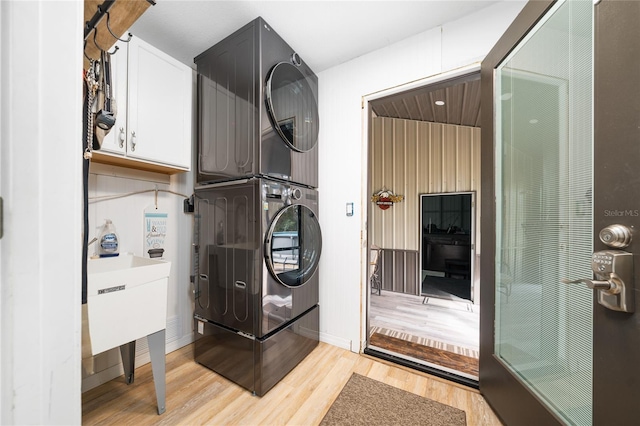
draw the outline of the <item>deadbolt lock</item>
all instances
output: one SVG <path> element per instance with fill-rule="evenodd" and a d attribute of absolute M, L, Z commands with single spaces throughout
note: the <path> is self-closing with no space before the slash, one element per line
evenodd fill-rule
<path fill-rule="evenodd" d="M 632 238 L 631 230 L 627 227 L 623 225 L 617 224 L 613 224 L 615 225 L 610 225 L 604 228 L 600 231 L 599 236 L 600 240 L 606 245 L 612 248 L 618 249 L 622 249 L 627 247 L 630 245 Z"/>

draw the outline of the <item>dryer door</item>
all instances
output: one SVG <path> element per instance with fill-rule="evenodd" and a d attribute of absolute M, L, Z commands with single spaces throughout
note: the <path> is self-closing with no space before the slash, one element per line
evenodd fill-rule
<path fill-rule="evenodd" d="M 275 129 L 286 143 L 293 149 L 300 152 L 305 152 L 314 148 L 317 142 L 319 126 L 318 119 L 318 109 L 315 95 L 307 79 L 294 64 L 283 62 L 274 66 L 267 78 L 266 96 L 269 115 Z"/>
<path fill-rule="evenodd" d="M 316 215 L 307 207 L 302 205 L 291 205 L 280 210 L 272 222 L 265 241 L 265 253 L 266 263 L 273 277 L 280 283 L 289 288 L 302 286 L 311 278 L 317 269 L 322 247 L 322 240 L 320 228 Z"/>

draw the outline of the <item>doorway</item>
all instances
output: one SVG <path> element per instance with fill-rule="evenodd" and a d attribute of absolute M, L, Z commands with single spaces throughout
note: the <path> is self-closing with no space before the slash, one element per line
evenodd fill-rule
<path fill-rule="evenodd" d="M 367 303 L 366 344 L 364 352 L 472 386 L 477 387 L 479 348 L 479 273 L 474 266 L 479 264 L 476 249 L 480 241 L 478 206 L 480 190 L 480 78 L 478 64 L 455 72 L 439 75 L 408 87 L 393 89 L 393 93 L 381 93 L 365 98 L 368 104 L 368 194 L 378 194 L 382 191 L 396 196 L 397 202 L 380 206 L 373 202 L 368 205 L 368 248 L 371 254 L 370 281 Z"/>
<path fill-rule="evenodd" d="M 473 220 L 474 192 L 461 193 L 420 194 L 420 206 L 421 218 L 420 222 L 421 268 L 421 293 L 426 303 L 430 297 L 472 303 L 473 298 L 471 277 L 473 273 Z"/>

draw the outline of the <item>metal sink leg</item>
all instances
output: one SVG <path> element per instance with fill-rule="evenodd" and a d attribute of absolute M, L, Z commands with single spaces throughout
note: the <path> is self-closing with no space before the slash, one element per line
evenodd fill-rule
<path fill-rule="evenodd" d="M 120 351 L 122 359 L 125 378 L 126 384 L 131 384 L 134 382 L 135 358 L 135 341 L 133 341 L 120 346 Z"/>
<path fill-rule="evenodd" d="M 157 402 L 159 416 L 165 412 L 165 372 L 166 368 L 165 361 L 165 329 L 163 329 L 147 336 L 150 355 Z"/>

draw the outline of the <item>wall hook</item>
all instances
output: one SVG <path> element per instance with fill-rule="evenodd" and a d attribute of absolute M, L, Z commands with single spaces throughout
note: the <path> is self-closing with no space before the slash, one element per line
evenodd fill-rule
<path fill-rule="evenodd" d="M 83 46 L 83 54 L 86 59 L 87 59 L 90 63 L 93 59 L 89 57 L 86 53 L 86 50 L 87 42 L 85 38 Z"/>
<path fill-rule="evenodd" d="M 115 34 L 114 33 L 110 27 L 110 15 L 109 11 L 105 11 L 104 13 L 105 13 L 107 17 L 106 24 L 107 29 L 109 32 L 116 40 L 127 43 L 130 42 L 133 36 L 131 33 L 128 33 L 128 38 L 126 39 L 121 39 Z"/>
<path fill-rule="evenodd" d="M 108 54 L 111 55 L 115 54 L 118 50 L 119 48 L 117 45 L 115 46 L 113 52 L 109 52 L 101 47 L 97 42 L 96 38 L 97 36 L 97 26 L 94 30 L 94 35 L 93 40 L 94 38 L 94 43 L 99 50 Z"/>

